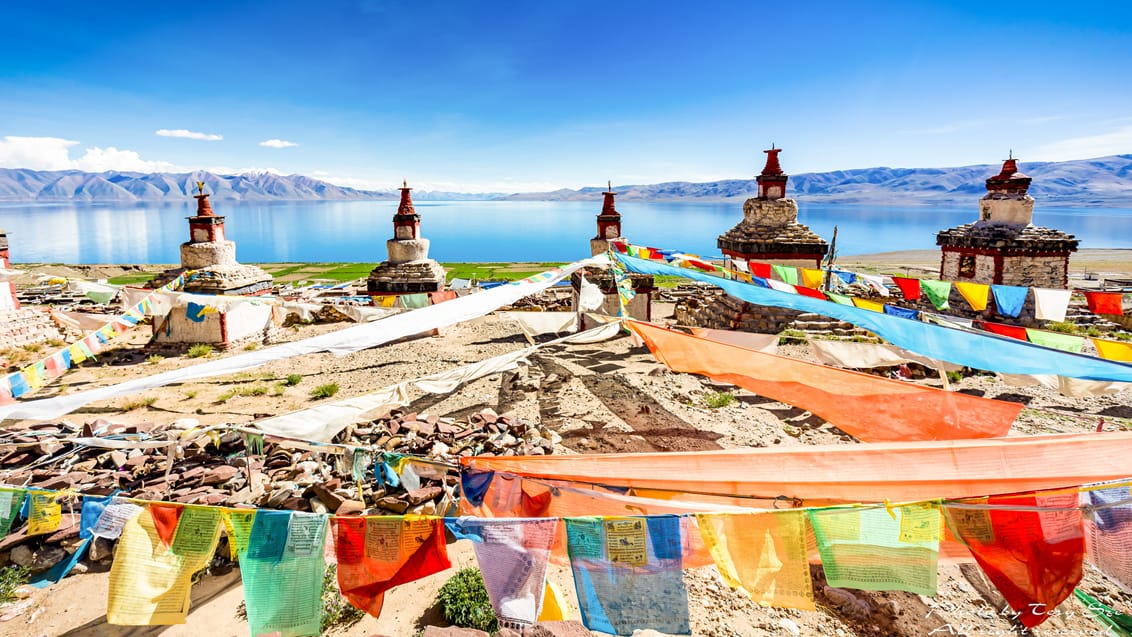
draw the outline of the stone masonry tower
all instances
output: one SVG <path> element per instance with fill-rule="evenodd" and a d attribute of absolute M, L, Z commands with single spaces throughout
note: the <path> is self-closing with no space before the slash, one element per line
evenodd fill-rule
<path fill-rule="evenodd" d="M 1058 230 L 1036 226 L 1032 223 L 1034 200 L 1027 192 L 1033 179 L 1018 171 L 1017 160 L 1011 156 L 1004 163 L 1000 173 L 986 180 L 987 193 L 980 201 L 980 216 L 978 221 L 942 231 L 937 234 L 937 243 L 942 249 L 940 278 L 947 280 L 1048 288 L 1066 288 L 1068 284 L 1069 254 L 1077 250 L 1078 242 L 1073 236 Z"/>
<path fill-rule="evenodd" d="M 817 268 L 828 250 L 828 244 L 806 226 L 797 222 L 798 207 L 795 201 L 786 197 L 787 176 L 780 167 L 778 155 L 783 150 L 772 145 L 772 149 L 764 151 L 767 155 L 766 165 L 756 179 L 758 186 L 757 196 L 746 200 L 743 208 L 744 220 L 716 240 L 722 253 L 735 259 L 753 260 Z"/>
<path fill-rule="evenodd" d="M 236 260 L 236 246 L 234 242 L 226 239 L 224 233 L 224 217 L 215 214 L 208 200 L 209 195 L 204 192 L 204 182 L 197 182 L 198 189 L 196 214 L 188 218 L 191 240 L 180 245 L 181 269 L 198 271 L 196 276 L 184 286 L 186 291 L 198 293 L 234 295 L 260 295 L 269 292 L 272 286 L 272 276 L 256 266 L 239 264 Z"/>
<path fill-rule="evenodd" d="M 612 191 L 611 182 L 608 182 L 607 190 L 603 194 L 603 207 L 597 218 L 597 235 L 590 240 L 591 254 L 595 256 L 607 252 L 611 242 L 624 239 L 621 235 L 621 215 L 615 208 L 614 198 L 617 193 Z"/>
<path fill-rule="evenodd" d="M 437 261 L 428 258 L 429 240 L 422 237 L 420 230 L 420 216 L 415 212 L 409 188 L 406 181 L 400 189 L 401 197 L 397 212 L 393 217 L 394 237 L 386 242 L 388 259 L 370 272 L 367 283 L 367 293 L 372 296 L 396 294 L 410 294 L 441 291 L 445 287 L 446 273 Z"/>

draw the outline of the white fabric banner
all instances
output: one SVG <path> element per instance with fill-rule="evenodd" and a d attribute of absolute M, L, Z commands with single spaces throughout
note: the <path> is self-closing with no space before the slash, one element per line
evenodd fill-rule
<path fill-rule="evenodd" d="M 424 392 L 436 394 L 450 393 L 462 384 L 515 368 L 531 354 L 542 347 L 566 343 L 595 343 L 615 337 L 621 332 L 620 322 L 613 322 L 590 330 L 494 357 L 457 368 L 388 386 L 372 393 L 337 401 L 255 422 L 254 427 L 268 434 L 324 442 L 328 442 L 344 428 L 360 420 L 368 413 L 381 409 L 403 406 L 409 404 L 408 389 L 411 385 Z"/>
<path fill-rule="evenodd" d="M 553 333 L 572 332 L 577 328 L 578 314 L 574 312 L 535 312 L 510 311 L 496 313 L 497 317 L 518 322 L 524 333 L 528 336 L 533 336 Z"/>
<path fill-rule="evenodd" d="M 764 334 L 751 332 L 724 330 L 698 327 L 694 327 L 690 329 L 695 336 L 716 342 L 729 344 L 769 354 L 777 354 L 778 334 Z"/>
<path fill-rule="evenodd" d="M 932 368 L 947 371 L 958 371 L 964 367 L 922 356 L 889 344 L 813 339 L 809 339 L 809 344 L 814 356 L 825 365 L 855 369 L 894 366 L 910 362 L 914 362 Z"/>
<path fill-rule="evenodd" d="M 884 277 L 880 276 L 863 274 L 857 273 L 856 276 L 864 285 L 875 291 L 884 297 L 888 297 L 890 295 L 890 291 L 884 283 Z"/>
<path fill-rule="evenodd" d="M 117 319 L 118 315 L 111 315 L 91 314 L 79 312 L 57 310 L 53 308 L 49 310 L 52 317 L 59 326 L 66 328 L 70 328 L 85 333 L 97 330 L 109 323 Z"/>
<path fill-rule="evenodd" d="M 303 340 L 279 345 L 96 389 L 52 398 L 0 406 L 0 419 L 51 419 L 60 417 L 92 402 L 131 394 L 184 381 L 242 372 L 270 362 L 323 351 L 343 355 L 381 345 L 406 337 L 476 318 L 548 288 L 582 267 L 601 267 L 609 265 L 608 257 L 600 255 L 531 277 L 443 303 L 391 316 L 383 320 L 361 324 Z"/>
<path fill-rule="evenodd" d="M 578 306 L 581 311 L 592 311 L 600 308 L 604 300 L 604 296 L 599 286 L 586 280 L 583 274 L 580 278 L 580 289 L 579 293 Z"/>
<path fill-rule="evenodd" d="M 1075 398 L 1080 398 L 1115 394 L 1132 388 L 1132 383 L 1087 380 L 1054 375 L 1022 375 L 997 373 L 998 377 L 1008 384 L 1019 387 L 1040 386 L 1055 390 L 1068 397 Z"/>
<path fill-rule="evenodd" d="M 1071 294 L 1071 290 L 1060 290 L 1037 288 L 1031 288 L 1035 301 L 1035 317 L 1039 320 L 1048 320 L 1058 322 L 1064 321 Z"/>

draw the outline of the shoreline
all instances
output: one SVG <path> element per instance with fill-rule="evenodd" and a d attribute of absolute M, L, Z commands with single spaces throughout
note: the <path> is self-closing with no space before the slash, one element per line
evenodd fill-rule
<path fill-rule="evenodd" d="M 941 253 L 937 250 L 903 250 L 837 257 L 838 267 L 882 274 L 913 275 L 930 278 L 933 272 L 938 276 Z M 49 274 L 67 277 L 105 279 L 124 284 L 144 282 L 149 275 L 180 267 L 176 264 L 123 263 L 114 264 L 12 263 L 13 268 L 27 271 L 30 275 Z M 348 262 L 326 261 L 316 262 L 285 261 L 249 263 L 264 269 L 274 276 L 276 282 L 285 283 L 303 280 L 350 281 L 365 277 L 379 262 Z M 1073 253 L 1070 258 L 1070 279 L 1092 280 L 1097 277 L 1132 278 L 1132 248 L 1086 248 Z M 440 264 L 453 274 L 449 277 L 469 278 L 473 272 L 483 281 L 497 274 L 528 275 L 541 272 L 560 263 L 552 261 L 496 261 L 474 262 L 464 261 L 446 262 Z"/>

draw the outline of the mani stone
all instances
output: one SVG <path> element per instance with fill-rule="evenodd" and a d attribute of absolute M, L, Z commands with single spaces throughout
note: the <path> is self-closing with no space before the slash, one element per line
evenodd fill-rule
<path fill-rule="evenodd" d="M 386 242 L 388 259 L 371 271 L 367 281 L 367 293 L 371 295 L 407 294 L 442 291 L 447 276 L 442 266 L 428 257 L 429 241 L 420 235 L 420 216 L 415 212 L 407 182 L 401 189 L 401 198 L 397 212 L 394 216 L 394 237 Z"/>

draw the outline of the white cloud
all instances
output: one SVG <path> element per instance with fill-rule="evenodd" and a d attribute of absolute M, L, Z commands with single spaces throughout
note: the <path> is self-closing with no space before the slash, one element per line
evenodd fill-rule
<path fill-rule="evenodd" d="M 219 141 L 223 139 L 222 135 L 191 131 L 184 129 L 160 129 L 154 132 L 158 136 L 179 138 L 192 139 L 207 141 Z"/>
<path fill-rule="evenodd" d="M 298 146 L 298 144 L 293 142 L 279 139 L 269 139 L 259 143 L 260 146 L 280 149 L 285 148 Z"/>
<path fill-rule="evenodd" d="M 1125 125 L 1107 133 L 1071 138 L 1042 146 L 1026 154 L 1033 161 L 1063 161 L 1077 159 L 1086 159 L 1111 155 L 1132 153 L 1132 125 Z"/>
<path fill-rule="evenodd" d="M 69 149 L 80 142 L 52 137 L 28 137 L 6 136 L 0 139 L 0 167 L 42 170 L 79 170 L 91 172 L 118 171 L 143 172 L 176 171 L 176 166 L 168 162 L 143 160 L 137 152 L 125 149 L 92 147 L 86 149 L 81 157 L 72 160 Z"/>

